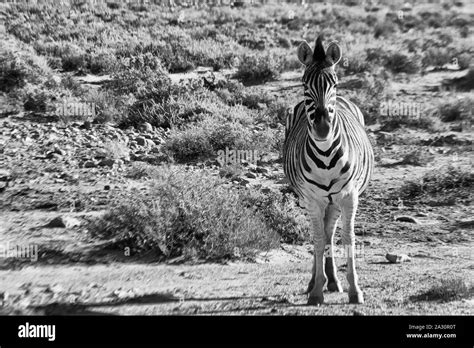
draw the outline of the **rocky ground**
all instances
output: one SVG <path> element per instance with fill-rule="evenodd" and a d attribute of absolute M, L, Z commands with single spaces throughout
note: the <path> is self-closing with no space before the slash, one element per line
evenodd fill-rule
<path fill-rule="evenodd" d="M 380 315 L 385 314 L 473 314 L 472 298 L 446 302 L 422 300 L 419 295 L 444 278 L 455 276 L 466 280 L 473 279 L 472 246 L 473 239 L 472 192 L 466 191 L 448 204 L 440 204 L 439 197 L 421 202 L 394 202 L 394 196 L 404 182 L 449 164 L 464 168 L 472 168 L 472 129 L 453 129 L 435 133 L 405 129 L 385 133 L 376 125 L 368 127 L 370 134 L 377 142 L 378 163 L 369 189 L 362 199 L 356 225 L 358 247 L 365 251 L 358 261 L 360 284 L 365 293 L 366 302 L 363 306 L 347 305 L 347 293 L 325 295 L 327 306 L 307 307 L 304 291 L 309 280 L 311 264 L 311 246 L 281 245 L 281 249 L 260 255 L 255 263 L 236 262 L 225 264 L 161 264 L 128 258 L 105 249 L 103 244 L 90 236 L 87 223 L 105 211 L 118 200 L 140 190 L 147 190 L 147 178 L 136 179 L 131 174 L 142 162 L 158 166 L 167 160 L 160 147 L 166 139 L 166 131 L 145 124 L 139 129 L 122 130 L 111 124 L 93 124 L 89 122 L 65 123 L 36 115 L 15 114 L 0 118 L 0 243 L 38 246 L 38 261 L 11 257 L 0 259 L 1 313 L 81 314 L 278 314 Z M 279 189 L 284 182 L 282 167 L 276 154 L 244 170 L 233 184 L 250 186 L 260 190 Z M 291 88 L 299 81 L 291 74 L 263 87 L 274 93 L 297 93 Z M 186 164 L 217 172 L 221 170 L 216 160 Z M 419 150 L 426 163 L 414 165 L 405 159 L 414 150 Z M 407 261 L 391 263 L 385 258 L 387 253 L 409 256 Z M 345 291 L 345 259 L 338 258 L 337 262 Z M 423 91 L 423 98 L 436 99 L 438 91 Z M 402 80 L 397 87 L 400 94 L 411 93 Z M 430 86 L 440 80 L 430 75 Z"/>

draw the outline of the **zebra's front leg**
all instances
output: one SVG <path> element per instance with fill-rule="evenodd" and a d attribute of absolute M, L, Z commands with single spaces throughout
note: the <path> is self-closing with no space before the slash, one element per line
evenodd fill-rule
<path fill-rule="evenodd" d="M 313 211 L 310 213 L 310 217 L 313 228 L 314 238 L 314 258 L 312 279 L 310 283 L 314 283 L 309 293 L 308 305 L 319 305 L 324 302 L 323 289 L 327 279 L 324 272 L 324 251 L 326 243 L 326 236 L 324 230 L 322 209 L 317 209 L 317 212 Z"/>
<path fill-rule="evenodd" d="M 355 219 L 358 203 L 358 193 L 352 193 L 342 201 L 343 231 L 342 238 L 345 252 L 347 255 L 347 279 L 349 283 L 349 303 L 360 304 L 364 303 L 363 294 L 358 285 L 358 276 L 356 271 L 355 256 L 355 238 L 354 227 Z"/>
<path fill-rule="evenodd" d="M 334 292 L 342 292 L 342 287 L 340 282 L 337 276 L 337 269 L 334 260 L 334 234 L 336 230 L 337 226 L 337 222 L 341 214 L 341 210 L 337 205 L 333 204 L 329 204 L 326 209 L 324 220 L 324 226 L 326 237 L 326 248 L 325 252 L 326 256 L 325 261 L 325 273 L 328 279 L 327 287 L 329 291 Z"/>

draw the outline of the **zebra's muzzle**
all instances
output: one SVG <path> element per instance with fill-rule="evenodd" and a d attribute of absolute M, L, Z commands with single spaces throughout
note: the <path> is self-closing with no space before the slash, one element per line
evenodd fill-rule
<path fill-rule="evenodd" d="M 313 128 L 315 132 L 314 132 L 317 139 L 318 140 L 326 140 L 329 134 L 331 125 L 330 124 L 329 114 L 327 109 L 325 108 L 318 108 L 315 113 L 315 119 L 313 122 Z"/>
<path fill-rule="evenodd" d="M 318 122 L 316 120 L 313 125 L 313 128 L 315 132 L 315 138 L 318 140 L 322 141 L 327 139 L 330 131 L 330 124 L 328 120 L 323 119 Z"/>

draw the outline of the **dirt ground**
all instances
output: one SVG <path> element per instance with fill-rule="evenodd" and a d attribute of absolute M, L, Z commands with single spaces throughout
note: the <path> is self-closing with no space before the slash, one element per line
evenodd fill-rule
<path fill-rule="evenodd" d="M 400 189 L 403 183 L 448 164 L 472 169 L 472 129 L 434 133 L 404 129 L 385 134 L 375 130 L 370 133 L 378 140 L 380 155 L 370 187 L 362 198 L 356 222 L 357 245 L 364 250 L 357 262 L 360 284 L 365 296 L 364 305 L 349 305 L 345 275 L 346 259 L 336 259 L 345 293 L 325 293 L 325 305 L 318 307 L 306 306 L 305 290 L 310 277 L 312 245 L 295 246 L 282 244 L 280 249 L 260 254 L 256 262 L 231 262 L 227 264 L 162 264 L 127 258 L 119 253 L 106 251 L 99 242 L 90 237 L 86 222 L 104 212 L 112 200 L 146 188 L 147 179 L 135 180 L 124 176 L 127 168 L 146 154 L 136 151 L 132 159 L 85 168 L 84 163 L 91 158 L 101 159 L 95 147 L 86 144 L 129 136 L 148 135 L 144 133 L 130 134 L 106 124 L 82 128 L 75 124 L 61 124 L 38 121 L 17 115 L 0 119 L 1 167 L 14 177 L 0 193 L 0 242 L 40 247 L 37 262 L 16 258 L 0 259 L 0 313 L 150 315 L 165 314 L 260 315 L 438 315 L 473 315 L 473 298 L 447 302 L 425 301 L 416 297 L 444 278 L 456 276 L 468 280 L 474 280 L 472 192 L 468 192 L 452 204 L 407 203 L 395 204 L 387 197 Z M 436 100 L 442 94 L 422 87 L 439 84 L 450 72 L 426 74 L 417 84 L 419 88 L 410 90 L 411 83 L 400 81 L 394 84 L 398 95 L 414 93 L 428 102 Z M 272 175 L 248 179 L 250 186 L 277 187 L 284 174 L 280 163 L 264 164 Z M 298 83 L 297 74 L 284 74 L 279 81 L 270 83 L 263 87 L 274 93 L 292 93 L 296 96 L 299 90 L 284 88 Z M 432 159 L 424 166 L 397 164 L 404 154 L 418 148 Z M 412 258 L 409 262 L 389 263 L 384 256 L 388 253 L 405 254 Z M 64 228 L 46 225 L 57 216 L 71 218 Z M 395 221 L 398 216 L 415 217 L 414 222 Z M 438 143 L 436 139 L 455 139 L 450 143 Z M 160 138 L 162 134 L 153 133 L 148 136 Z"/>

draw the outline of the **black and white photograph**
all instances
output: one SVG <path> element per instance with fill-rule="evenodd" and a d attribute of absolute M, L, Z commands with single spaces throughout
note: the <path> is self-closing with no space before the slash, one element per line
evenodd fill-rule
<path fill-rule="evenodd" d="M 217 319 L 296 317 L 322 321 L 348 317 L 355 322 L 366 317 L 415 319 L 397 330 L 392 343 L 401 337 L 412 344 L 456 344 L 465 339 L 469 327 L 425 318 L 472 319 L 474 312 L 473 116 L 474 104 L 474 1 L 463 0 L 0 0 L 0 318 L 19 323 L 0 330 L 0 347 L 13 341 L 2 341 L 2 331 L 18 343 L 54 343 L 66 338 L 59 325 L 71 317 L 102 318 L 103 324 L 115 317 L 144 320 L 211 317 Z M 334 336 L 345 336 L 343 324 Z M 39 325 L 48 318 L 51 325 Z M 307 335 L 302 328 L 296 336 Z"/>

